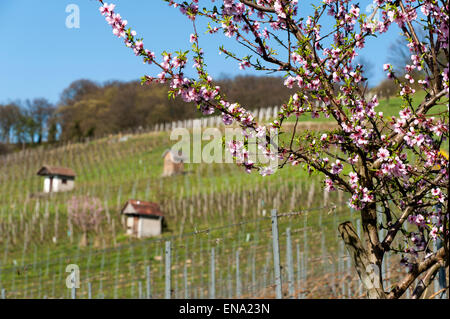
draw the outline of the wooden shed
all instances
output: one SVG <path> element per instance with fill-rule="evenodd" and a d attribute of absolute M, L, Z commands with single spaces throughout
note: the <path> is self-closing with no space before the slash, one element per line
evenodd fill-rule
<path fill-rule="evenodd" d="M 155 203 L 137 200 L 133 200 L 129 199 L 125 204 L 120 213 L 124 215 L 127 234 L 138 238 L 156 236 L 160 235 L 163 230 L 164 220 L 164 216 L 160 209 L 159 205 Z"/>
<path fill-rule="evenodd" d="M 166 150 L 163 154 L 162 156 L 164 160 L 164 164 L 162 177 L 163 176 L 171 176 L 176 174 L 180 174 L 184 172 L 184 162 L 185 160 L 181 152 L 177 152 L 172 150 Z"/>
<path fill-rule="evenodd" d="M 47 193 L 58 192 L 69 191 L 73 189 L 75 185 L 75 172 L 70 168 L 59 167 L 44 165 L 37 173 L 37 175 L 45 177 L 44 182 L 44 192 Z"/>

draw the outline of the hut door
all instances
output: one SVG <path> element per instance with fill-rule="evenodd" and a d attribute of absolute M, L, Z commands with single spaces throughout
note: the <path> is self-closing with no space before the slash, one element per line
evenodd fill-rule
<path fill-rule="evenodd" d="M 139 236 L 138 231 L 139 218 L 138 216 L 134 216 L 133 221 L 133 234 L 137 236 Z"/>

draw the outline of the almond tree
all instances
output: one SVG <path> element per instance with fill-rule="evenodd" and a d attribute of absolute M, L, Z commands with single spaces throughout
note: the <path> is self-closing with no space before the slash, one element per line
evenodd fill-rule
<path fill-rule="evenodd" d="M 89 243 L 88 233 L 94 231 L 98 233 L 100 224 L 104 218 L 104 211 L 103 206 L 100 199 L 94 197 L 84 196 L 73 196 L 67 203 L 68 212 L 68 216 L 73 225 L 74 225 L 80 229 L 82 233 L 82 236 L 80 241 L 80 245 L 85 246 Z"/>
<path fill-rule="evenodd" d="M 225 124 L 238 123 L 247 138 L 256 137 L 267 157 L 278 156 L 280 169 L 286 165 L 301 165 L 309 171 L 323 174 L 325 188 L 331 192 L 338 189 L 350 194 L 349 205 L 360 212 L 363 236 L 359 238 L 351 222 L 340 224 L 339 230 L 370 298 L 400 298 L 417 278 L 421 278 L 412 295 L 419 299 L 441 266 L 448 266 L 449 257 L 448 228 L 448 160 L 439 150 L 448 137 L 448 98 L 449 92 L 448 65 L 437 59 L 437 55 L 448 57 L 449 1 L 425 0 L 374 0 L 374 12 L 369 16 L 363 14 L 357 3 L 349 0 L 323 0 L 313 7 L 310 15 L 304 13 L 307 4 L 299 5 L 298 0 L 243 0 L 203 1 L 200 8 L 198 0 L 180 2 L 166 0 L 170 6 L 177 8 L 192 21 L 191 51 L 164 52 L 159 60 L 152 51 L 144 47 L 144 43 L 115 10 L 115 4 L 102 3 L 100 10 L 116 35 L 146 63 L 158 66 L 162 70 L 158 75 L 142 77 L 142 83 L 170 83 L 169 96 L 178 96 L 187 102 L 194 102 L 204 114 L 221 113 Z M 240 44 L 246 53 L 242 55 L 220 46 L 221 53 L 235 61 L 240 68 L 281 73 L 285 78 L 285 86 L 297 90 L 281 108 L 277 118 L 267 126 L 260 122 L 242 105 L 228 101 L 207 71 L 196 22 L 200 19 L 208 19 L 207 34 L 221 33 Z M 388 77 L 397 84 L 403 103 L 398 116 L 388 117 L 377 111 L 378 97 L 367 97 L 367 80 L 364 76 L 364 68 L 354 60 L 374 36 L 381 38 L 394 23 L 398 25 L 408 42 L 410 61 L 403 76 L 397 75 L 390 64 L 383 65 Z M 288 131 L 285 124 L 288 117 L 294 117 L 296 125 L 301 116 L 332 118 L 339 128 L 325 133 Z M 402 257 L 403 277 L 391 287 L 384 287 L 380 269 L 386 253 L 399 253 Z M 231 144 L 232 151 L 247 171 L 257 170 L 264 176 L 274 172 L 274 168 L 254 161 L 249 156 L 248 143 Z M 422 101 L 413 98 L 417 92 L 410 85 L 415 81 L 410 74 L 415 70 L 423 70 L 426 76 L 417 83 L 426 94 Z M 276 144 L 276 153 L 270 150 L 274 143 L 269 134 L 271 127 L 290 135 L 290 141 Z M 183 71 L 190 60 L 198 74 L 195 78 L 188 78 Z M 436 250 L 432 242 L 442 238 L 444 245 Z M 416 34 L 421 28 L 428 36 L 420 40 Z M 384 215 L 383 220 L 377 215 L 377 209 Z M 386 233 L 380 237 L 381 229 Z"/>

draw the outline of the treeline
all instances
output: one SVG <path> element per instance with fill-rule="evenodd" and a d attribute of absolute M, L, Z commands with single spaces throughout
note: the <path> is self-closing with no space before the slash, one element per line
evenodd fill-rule
<path fill-rule="evenodd" d="M 187 104 L 179 98 L 169 99 L 167 94 L 168 86 L 159 84 L 146 85 L 142 86 L 139 81 L 125 82 L 111 81 L 101 84 L 88 80 L 83 79 L 72 82 L 62 93 L 57 105 L 53 105 L 43 98 L 22 102 L 21 101 L 0 105 L 0 153 L 5 151 L 7 145 L 24 146 L 61 141 L 76 141 L 115 133 L 130 129 L 150 126 L 157 123 L 188 119 L 203 116 L 195 108 L 193 104 Z M 283 85 L 283 79 L 278 77 L 239 76 L 234 78 L 223 78 L 217 82 L 229 100 L 238 102 L 250 109 L 283 104 L 288 99 L 291 91 Z"/>
<path fill-rule="evenodd" d="M 168 86 L 160 84 L 141 85 L 139 81 L 124 82 L 116 81 L 111 81 L 101 84 L 88 80 L 83 79 L 72 82 L 61 94 L 58 103 L 54 105 L 44 98 L 9 103 L 4 105 L 0 104 L 0 154 L 19 148 L 47 143 L 78 141 L 121 132 L 128 130 L 147 127 L 157 123 L 182 120 L 203 116 L 196 109 L 192 103 L 186 103 L 179 98 L 173 99 L 168 98 Z M 249 109 L 279 105 L 286 102 L 293 91 L 283 85 L 284 79 L 280 77 L 239 76 L 234 78 L 224 78 L 216 82 L 229 101 L 237 101 Z M 392 80 L 386 79 L 370 90 L 380 98 L 387 99 L 398 92 L 398 85 Z M 416 72 L 412 75 L 416 80 L 412 87 L 418 86 L 417 79 L 423 78 L 423 74 Z"/>
<path fill-rule="evenodd" d="M 8 151 L 14 145 L 39 144 L 44 141 L 56 141 L 57 135 L 57 122 L 55 117 L 56 107 L 47 100 L 43 98 L 9 103 L 5 105 L 0 105 L 0 154 Z"/>

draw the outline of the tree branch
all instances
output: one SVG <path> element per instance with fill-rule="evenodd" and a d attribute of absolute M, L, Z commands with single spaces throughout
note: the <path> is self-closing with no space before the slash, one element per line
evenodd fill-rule
<path fill-rule="evenodd" d="M 259 5 L 249 0 L 240 0 L 240 2 L 259 11 L 274 13 L 275 13 L 275 9 L 272 7 L 267 7 Z"/>
<path fill-rule="evenodd" d="M 411 299 L 420 299 L 420 298 L 426 289 L 432 282 L 434 279 L 436 274 L 441 267 L 440 263 L 436 263 L 430 268 L 425 276 L 418 284 L 414 290 L 413 295 L 412 293 Z"/>
<path fill-rule="evenodd" d="M 394 287 L 388 295 L 387 297 L 390 299 L 396 299 L 400 297 L 417 277 L 422 273 L 428 270 L 435 265 L 435 264 L 444 260 L 445 252 L 444 248 L 440 248 L 437 253 L 426 259 L 420 263 L 415 265 L 411 271 L 401 282 L 394 286 Z M 445 261 L 445 266 L 449 265 Z"/>

